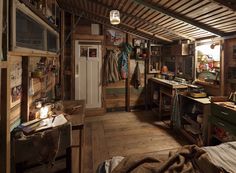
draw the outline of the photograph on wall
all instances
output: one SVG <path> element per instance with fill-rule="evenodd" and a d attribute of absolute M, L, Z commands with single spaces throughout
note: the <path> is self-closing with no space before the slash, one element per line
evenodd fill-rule
<path fill-rule="evenodd" d="M 10 81 L 11 92 L 10 99 L 10 106 L 11 108 L 15 106 L 21 102 L 22 88 L 21 89 L 22 79 L 22 62 L 20 61 L 16 61 L 15 63 L 11 64 Z"/>
<path fill-rule="evenodd" d="M 114 45 L 118 46 L 119 45 L 123 42 L 125 41 L 125 33 L 122 32 L 114 29 L 107 29 L 106 32 L 106 41 L 107 45 Z"/>
<path fill-rule="evenodd" d="M 11 107 L 13 107 L 20 103 L 21 99 L 22 87 L 21 85 L 17 86 L 16 86 L 12 88 L 11 89 Z"/>

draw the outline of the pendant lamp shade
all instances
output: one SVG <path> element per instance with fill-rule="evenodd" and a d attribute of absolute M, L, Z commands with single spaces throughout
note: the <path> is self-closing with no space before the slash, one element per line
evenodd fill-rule
<path fill-rule="evenodd" d="M 120 22 L 120 14 L 118 10 L 111 10 L 110 13 L 110 21 L 112 25 L 118 25 Z"/>

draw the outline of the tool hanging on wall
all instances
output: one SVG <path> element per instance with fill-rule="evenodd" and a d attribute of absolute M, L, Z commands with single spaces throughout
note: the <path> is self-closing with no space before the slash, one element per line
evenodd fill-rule
<path fill-rule="evenodd" d="M 133 85 L 135 89 L 138 89 L 141 84 L 141 75 L 139 67 L 139 62 L 136 62 L 136 64 L 133 75 L 132 74 L 131 85 Z"/>

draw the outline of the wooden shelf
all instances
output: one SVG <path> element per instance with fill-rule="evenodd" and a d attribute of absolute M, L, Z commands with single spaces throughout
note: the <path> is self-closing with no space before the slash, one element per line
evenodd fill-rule
<path fill-rule="evenodd" d="M 17 56 L 24 57 L 22 56 L 27 57 L 44 57 L 51 58 L 55 58 L 59 57 L 59 54 L 45 51 L 39 51 L 35 52 L 37 51 L 25 52 L 27 51 L 23 52 L 24 51 L 20 52 L 22 51 L 18 52 L 14 51 L 13 53 L 13 51 L 9 51 L 8 54 L 8 56 Z"/>
<path fill-rule="evenodd" d="M 197 83 L 195 84 L 201 84 L 199 85 L 207 86 L 213 88 L 219 89 L 221 87 L 218 85 L 216 85 L 212 83 L 198 80 L 194 81 Z"/>
<path fill-rule="evenodd" d="M 59 32 L 59 30 L 56 26 L 56 25 L 52 23 L 48 20 L 46 16 L 43 15 L 41 11 L 37 9 L 27 0 L 19 0 L 24 3 L 26 7 L 27 7 L 34 13 L 38 16 L 46 23 L 56 31 Z"/>
<path fill-rule="evenodd" d="M 200 124 L 197 122 L 193 120 L 191 120 L 193 119 L 188 116 L 182 116 L 183 119 L 189 123 L 194 125 L 195 126 L 199 128 L 201 128 L 201 124 Z"/>
<path fill-rule="evenodd" d="M 184 136 L 188 138 L 191 142 L 196 144 L 197 142 L 197 141 L 190 133 L 183 129 L 180 129 L 181 133 L 185 135 Z"/>

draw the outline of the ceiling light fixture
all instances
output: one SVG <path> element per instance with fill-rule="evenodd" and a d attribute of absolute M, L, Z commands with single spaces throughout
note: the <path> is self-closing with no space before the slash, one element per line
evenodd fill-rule
<path fill-rule="evenodd" d="M 120 22 L 120 14 L 118 10 L 111 10 L 110 13 L 110 23 L 113 25 L 118 25 Z"/>

